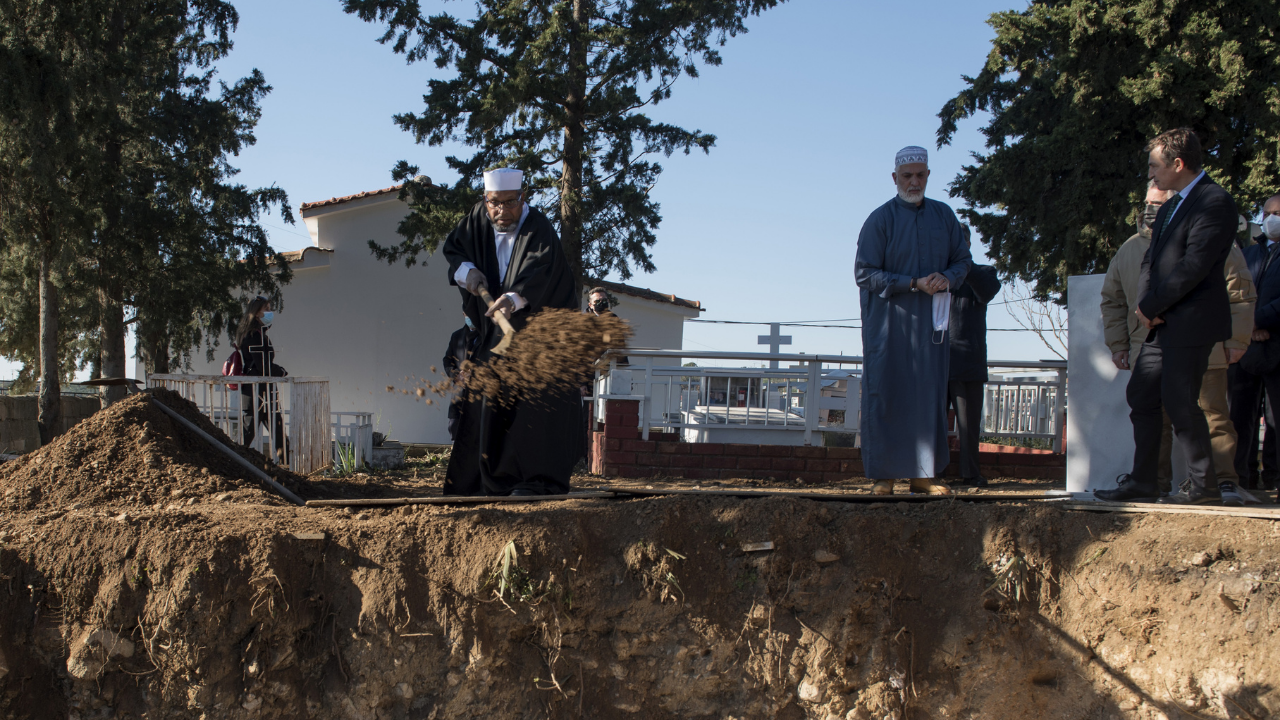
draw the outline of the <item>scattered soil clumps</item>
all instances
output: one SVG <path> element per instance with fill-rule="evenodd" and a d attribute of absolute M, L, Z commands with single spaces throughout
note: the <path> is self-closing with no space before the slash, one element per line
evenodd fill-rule
<path fill-rule="evenodd" d="M 511 403 L 518 399 L 525 400 L 547 393 L 560 392 L 590 384 L 596 364 L 607 350 L 624 348 L 632 333 L 629 324 L 615 316 L 597 316 L 570 310 L 548 308 L 533 316 L 525 327 L 518 331 L 505 355 L 495 357 L 488 362 L 468 364 L 465 369 L 470 375 L 466 390 L 499 403 Z"/>
<path fill-rule="evenodd" d="M 288 502 L 264 487 L 245 470 L 152 404 L 152 397 L 179 413 L 294 492 L 304 493 L 307 487 L 304 479 L 266 461 L 262 454 L 234 443 L 197 410 L 196 406 L 170 390 L 156 389 L 133 395 L 86 419 L 48 445 L 0 467 L 0 489 L 4 506 L 11 511 L 109 506 L 115 508 L 179 504 L 188 505 L 201 501 L 248 502 L 263 504 L 282 504 Z"/>
<path fill-rule="evenodd" d="M 465 382 L 461 383 L 449 378 L 435 382 L 406 377 L 409 388 L 386 385 L 387 392 L 424 398 L 429 393 L 443 397 L 452 397 L 459 393 L 482 397 L 507 406 L 518 400 L 529 401 L 549 393 L 563 393 L 591 383 L 596 368 L 607 349 L 624 349 L 633 332 L 627 322 L 615 316 L 597 316 L 566 309 L 546 308 L 535 315 L 516 334 L 504 355 L 495 355 L 485 362 L 464 362 L 461 369 Z M 435 400 L 425 399 L 431 405 Z"/>

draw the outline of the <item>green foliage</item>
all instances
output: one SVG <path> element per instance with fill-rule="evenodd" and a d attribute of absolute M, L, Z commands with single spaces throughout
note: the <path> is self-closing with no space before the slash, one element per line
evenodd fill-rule
<path fill-rule="evenodd" d="M 355 443 L 336 442 L 334 449 L 334 459 L 331 474 L 337 477 L 349 476 L 359 470 L 363 463 L 362 459 L 357 452 Z"/>
<path fill-rule="evenodd" d="M 401 195 L 415 209 L 398 230 L 407 239 L 392 247 L 369 244 L 379 258 L 412 266 L 421 252 L 430 255 L 463 214 L 479 199 L 481 172 L 499 165 L 525 170 L 527 185 L 557 227 L 577 276 L 603 276 L 613 270 L 628 279 L 633 265 L 649 273 L 655 269 L 649 254 L 661 216 L 649 193 L 663 169 L 652 156 L 711 149 L 715 136 L 653 121 L 639 110 L 670 98 L 674 83 L 682 76 L 697 77 L 699 64 L 720 65 L 718 46 L 745 29 L 745 19 L 783 0 L 478 0 L 474 19 L 464 20 L 445 13 L 424 16 L 418 0 L 344 0 L 344 9 L 367 21 L 387 24 L 381 40 L 412 62 L 426 60 L 456 72 L 448 79 L 429 80 L 424 112 L 397 114 L 395 121 L 419 141 L 437 145 L 456 140 L 478 149 L 470 158 L 448 157 L 447 164 L 461 176 L 454 186 L 432 184 L 405 161 L 396 166 L 392 177 L 406 184 Z"/>
<path fill-rule="evenodd" d="M 1280 49 L 1276 41 L 1280 20 L 1275 0 L 1036 0 L 1025 10 L 994 13 L 988 22 L 997 32 L 983 70 L 940 110 L 939 146 L 950 143 L 959 121 L 987 111 L 991 118 L 983 130 L 988 148 L 952 182 L 951 193 L 971 206 L 959 212 L 983 237 L 1000 272 L 1032 282 L 1038 297 L 1063 296 L 1068 275 L 1102 272 L 1119 245 L 1133 233 L 1139 205 L 1146 189 L 1146 141 L 1165 130 L 1186 125 L 1195 129 L 1205 144 L 1208 174 L 1234 195 L 1243 213 L 1250 214 L 1280 188 Z"/>
<path fill-rule="evenodd" d="M 0 301 L 0 354 L 30 363 L 34 356 L 38 297 L 33 288 L 39 258 L 50 259 L 51 281 L 62 295 L 53 316 L 59 317 L 58 360 L 62 368 L 97 362 L 104 328 L 114 328 L 119 339 L 127 308 L 147 355 L 162 355 L 162 371 L 171 353 L 180 356 L 204 340 L 207 346 L 239 319 L 241 290 L 274 293 L 289 271 L 272 274 L 272 262 L 280 261 L 257 222 L 260 213 L 278 207 L 285 221 L 292 222 L 286 195 L 279 188 L 249 189 L 232 181 L 236 171 L 227 160 L 253 143 L 260 101 L 270 89 L 259 71 L 231 84 L 217 83 L 211 65 L 228 54 L 238 15 L 224 0 L 0 0 L 0 132 L 0 284 L 28 290 Z"/>

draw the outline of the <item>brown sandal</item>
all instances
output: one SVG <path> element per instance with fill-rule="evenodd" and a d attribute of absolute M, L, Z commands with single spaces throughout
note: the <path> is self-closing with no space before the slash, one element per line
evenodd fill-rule
<path fill-rule="evenodd" d="M 953 494 L 951 488 L 944 483 L 934 481 L 933 479 L 924 478 L 910 480 L 910 489 L 912 493 L 919 493 L 932 495 L 947 496 Z"/>

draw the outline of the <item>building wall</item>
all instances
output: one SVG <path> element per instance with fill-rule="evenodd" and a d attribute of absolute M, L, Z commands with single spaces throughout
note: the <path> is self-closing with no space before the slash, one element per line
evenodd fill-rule
<path fill-rule="evenodd" d="M 283 288 L 283 301 L 269 334 L 276 350 L 278 363 L 292 375 L 329 377 L 332 411 L 373 411 L 378 424 L 377 430 L 403 442 L 448 444 L 447 405 L 434 395 L 418 398 L 411 391 L 422 383 L 443 380 L 441 363 L 450 335 L 463 324 L 459 291 L 447 282 L 447 264 L 440 252 L 410 268 L 377 260 L 367 246 L 370 238 L 386 246 L 402 240 L 395 230 L 409 209 L 403 202 L 383 196 L 308 211 L 306 221 L 317 246 L 334 250 L 325 266 L 296 270 L 292 282 Z M 681 347 L 683 317 L 644 306 L 660 304 L 626 297 L 618 316 L 636 323 L 638 340 Z M 215 364 L 197 366 L 195 372 L 217 374 L 227 351 L 219 349 Z"/>
<path fill-rule="evenodd" d="M 0 453 L 25 453 L 33 451 L 41 447 L 38 424 L 38 397 L 34 395 L 0 396 Z M 63 395 L 61 399 L 61 418 L 58 434 L 62 434 L 82 420 L 94 414 L 102 406 L 99 397 Z"/>
<path fill-rule="evenodd" d="M 683 338 L 683 317 L 697 317 L 698 312 L 694 310 L 685 310 L 674 306 L 634 297 L 615 293 L 615 297 L 620 303 L 613 309 L 616 315 L 631 324 L 634 334 L 629 344 L 629 347 L 651 349 L 681 349 Z M 676 364 L 674 360 L 669 361 L 659 361 L 655 364 Z"/>

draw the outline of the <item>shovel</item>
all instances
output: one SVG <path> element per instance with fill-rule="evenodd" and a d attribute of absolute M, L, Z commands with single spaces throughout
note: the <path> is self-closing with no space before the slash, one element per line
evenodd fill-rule
<path fill-rule="evenodd" d="M 505 354 L 516 332 L 506 317 L 500 312 L 495 312 L 493 318 L 503 331 L 503 337 L 499 343 L 492 349 L 492 352 L 500 355 Z M 485 302 L 488 308 L 492 308 L 496 302 L 485 287 L 481 286 L 479 289 L 480 298 Z"/>

